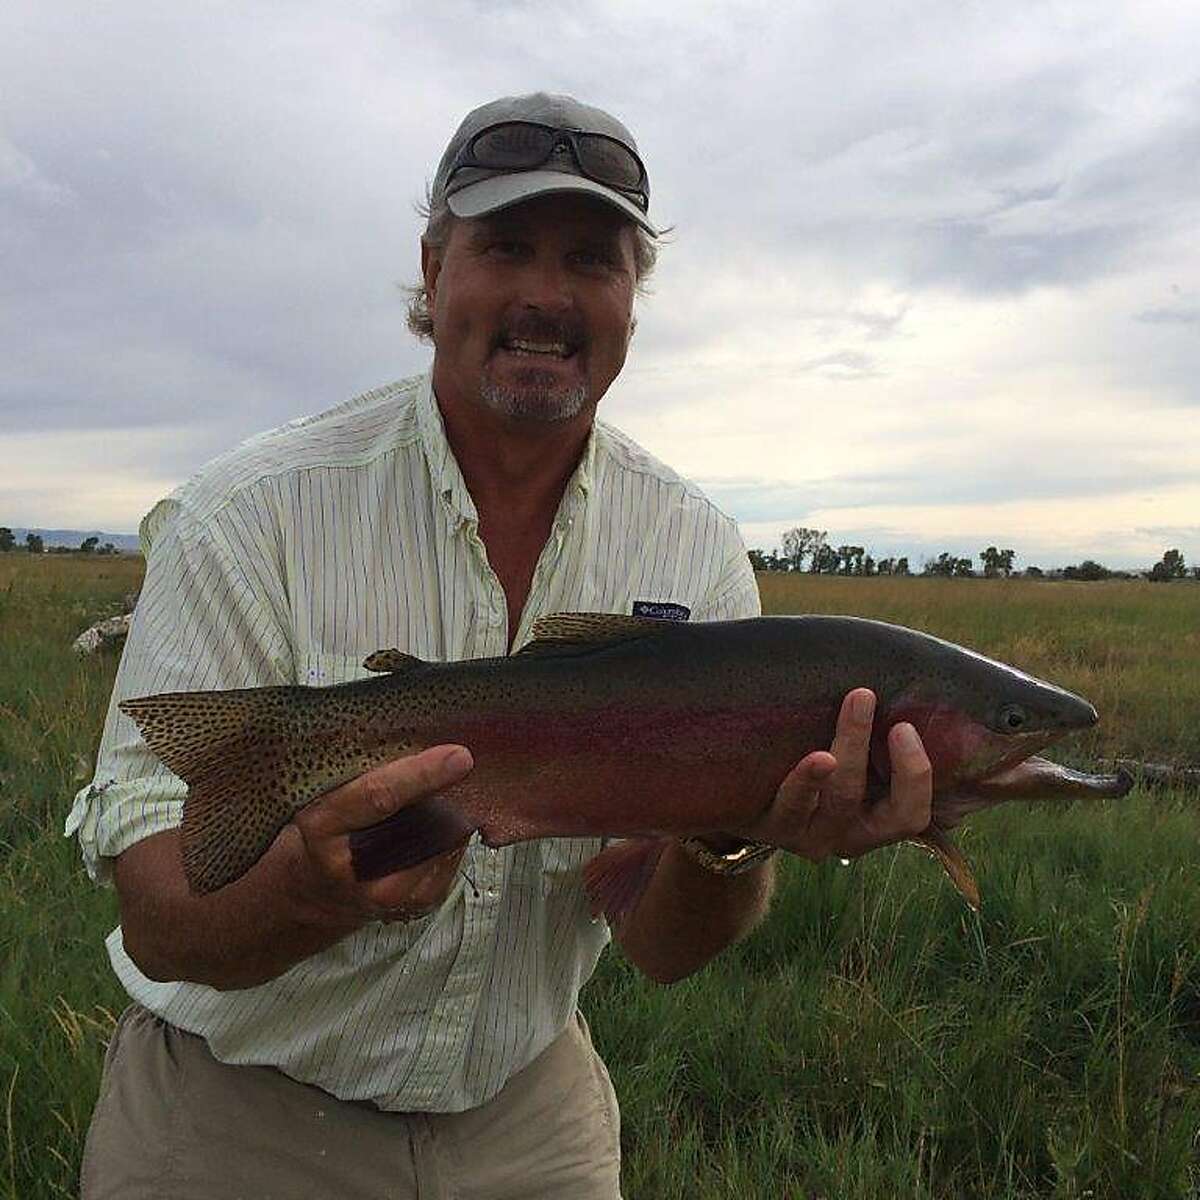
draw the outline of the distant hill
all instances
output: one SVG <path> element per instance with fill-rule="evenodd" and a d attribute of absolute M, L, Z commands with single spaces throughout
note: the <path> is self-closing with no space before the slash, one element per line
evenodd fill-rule
<path fill-rule="evenodd" d="M 95 530 L 83 530 L 28 528 L 15 526 L 11 528 L 18 547 L 23 550 L 27 533 L 32 533 L 41 536 L 46 547 L 63 546 L 78 548 L 85 539 L 93 536 L 97 538 L 100 545 L 111 542 L 117 550 L 124 552 L 136 552 L 140 549 L 137 535 L 132 533 L 108 533 Z"/>

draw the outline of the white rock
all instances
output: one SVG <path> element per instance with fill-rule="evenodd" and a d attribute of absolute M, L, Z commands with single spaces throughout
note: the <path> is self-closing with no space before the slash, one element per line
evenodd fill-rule
<path fill-rule="evenodd" d="M 78 636 L 72 644 L 72 649 L 79 655 L 91 655 L 103 646 L 116 643 L 124 639 L 128 633 L 132 614 L 125 614 L 120 616 L 109 618 L 96 623 Z"/>

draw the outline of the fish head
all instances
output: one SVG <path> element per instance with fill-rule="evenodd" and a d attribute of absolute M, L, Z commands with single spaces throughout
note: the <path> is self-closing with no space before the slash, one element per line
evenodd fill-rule
<path fill-rule="evenodd" d="M 910 722 L 920 735 L 933 769 L 935 795 L 970 790 L 976 784 L 1002 774 L 1072 732 L 1090 728 L 1099 720 L 1095 708 L 1084 698 L 1012 667 L 946 642 L 937 658 L 937 669 L 884 698 L 872 743 L 872 761 L 877 773 L 887 779 L 887 733 L 898 722 Z"/>

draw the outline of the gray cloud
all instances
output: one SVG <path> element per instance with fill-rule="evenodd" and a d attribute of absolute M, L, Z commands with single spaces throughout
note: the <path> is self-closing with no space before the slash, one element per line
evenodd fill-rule
<path fill-rule="evenodd" d="M 1160 307 L 1141 311 L 1133 318 L 1140 322 L 1148 324 L 1173 325 L 1189 325 L 1200 324 L 1200 308 L 1168 307 Z"/>
<path fill-rule="evenodd" d="M 984 460 L 973 458 L 965 461 L 946 454 L 923 454 L 920 472 L 909 466 L 893 472 L 845 473 L 801 484 L 763 478 L 703 478 L 697 481 L 716 502 L 739 521 L 750 523 L 777 521 L 805 522 L 813 511 L 836 510 L 848 521 L 855 510 L 905 506 L 956 507 L 964 504 L 999 503 L 1017 498 L 1026 501 L 1113 497 L 1195 481 L 1195 471 L 1185 466 L 1171 470 L 1144 454 L 1127 453 L 1121 460 L 1082 462 L 1050 453 L 1043 458 L 1021 460 L 1019 447 L 999 446 Z M 1187 526 L 1137 530 L 1155 536 L 1189 536 Z"/>
<path fill-rule="evenodd" d="M 7 432 L 156 429 L 168 433 L 154 471 L 183 474 L 240 437 L 423 367 L 429 352 L 406 335 L 398 283 L 416 275 L 417 201 L 451 130 L 467 109 L 496 95 L 539 87 L 569 91 L 611 108 L 635 129 L 651 170 L 657 219 L 676 223 L 621 389 L 636 404 L 674 412 L 713 386 L 706 363 L 741 355 L 739 388 L 782 377 L 855 384 L 853 399 L 886 397 L 924 305 L 947 294 L 1019 301 L 1045 287 L 1076 293 L 1135 269 L 1158 272 L 1122 309 L 1132 345 L 1098 345 L 1077 334 L 1056 355 L 1138 391 L 1138 404 L 1189 404 L 1199 400 L 1200 350 L 1186 334 L 1200 313 L 1168 284 L 1195 277 L 1197 122 L 1196 15 L 1130 17 L 1071 2 L 1051 10 L 1027 0 L 995 10 L 934 0 L 811 11 L 757 0 L 704 8 L 585 0 L 568 11 L 545 0 L 497 4 L 451 0 L 436 6 L 213 4 L 203 12 L 130 0 L 114 7 L 69 1 L 0 8 L 0 74 L 6 85 L 0 129 L 0 418 Z M 1012 495 L 1013 469 L 913 451 L 890 475 L 847 475 L 805 486 L 752 479 L 712 486 L 762 521 L 830 503 L 957 503 Z M 1086 449 L 1036 447 L 1041 466 L 1013 446 L 1007 462 L 1020 461 L 1023 496 L 1114 495 L 1150 468 L 1136 459 L 1064 469 Z M 945 387 L 933 348 L 919 366 L 933 396 Z"/>

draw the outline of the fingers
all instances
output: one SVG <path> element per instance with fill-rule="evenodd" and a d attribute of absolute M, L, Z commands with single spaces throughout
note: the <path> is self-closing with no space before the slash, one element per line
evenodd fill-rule
<path fill-rule="evenodd" d="M 860 803 L 865 793 L 870 750 L 871 734 L 876 702 L 875 695 L 870 689 L 858 688 L 849 692 L 843 701 L 837 721 L 831 752 L 837 762 L 837 769 L 830 780 L 828 791 L 838 799 Z"/>
<path fill-rule="evenodd" d="M 822 788 L 836 770 L 838 763 L 831 753 L 823 751 L 814 751 L 799 762 L 785 778 L 778 790 L 775 803 L 791 817 L 799 819 L 810 819 L 817 804 Z"/>
<path fill-rule="evenodd" d="M 794 838 L 795 852 L 816 862 L 828 854 L 822 828 L 813 828 L 822 803 L 822 792 L 839 766 L 832 753 L 816 750 L 800 761 L 785 778 L 778 790 L 770 814 L 772 823 L 788 831 Z"/>
<path fill-rule="evenodd" d="M 918 733 L 910 723 L 899 723 L 889 730 L 890 794 L 877 800 L 866 797 L 875 696 L 867 689 L 857 689 L 847 695 L 840 710 L 832 752 L 815 751 L 806 756 L 783 781 L 769 810 L 744 831 L 745 836 L 768 842 L 818 863 L 833 854 L 849 859 L 922 832 L 929 826 L 932 800 L 932 767 Z"/>
<path fill-rule="evenodd" d="M 891 842 L 922 833 L 930 825 L 932 802 L 932 767 L 920 737 L 911 723 L 901 722 L 889 729 L 888 744 L 891 768 L 891 785 L 888 795 L 872 807 L 872 829 Z"/>
<path fill-rule="evenodd" d="M 468 840 L 422 863 L 369 882 L 359 882 L 354 873 L 349 834 L 381 822 L 405 806 L 458 783 L 473 767 L 472 755 L 462 746 L 444 745 L 386 764 L 334 789 L 296 814 L 293 821 L 299 832 L 304 862 L 297 875 L 301 897 L 316 910 L 354 924 L 375 920 L 411 920 L 437 908 L 450 892 Z"/>
<path fill-rule="evenodd" d="M 471 770 L 474 761 L 465 747 L 448 745 L 430 748 L 418 754 L 387 763 L 331 791 L 297 814 L 295 819 L 307 838 L 331 838 L 369 827 L 390 816 L 404 806 L 458 782 Z"/>

